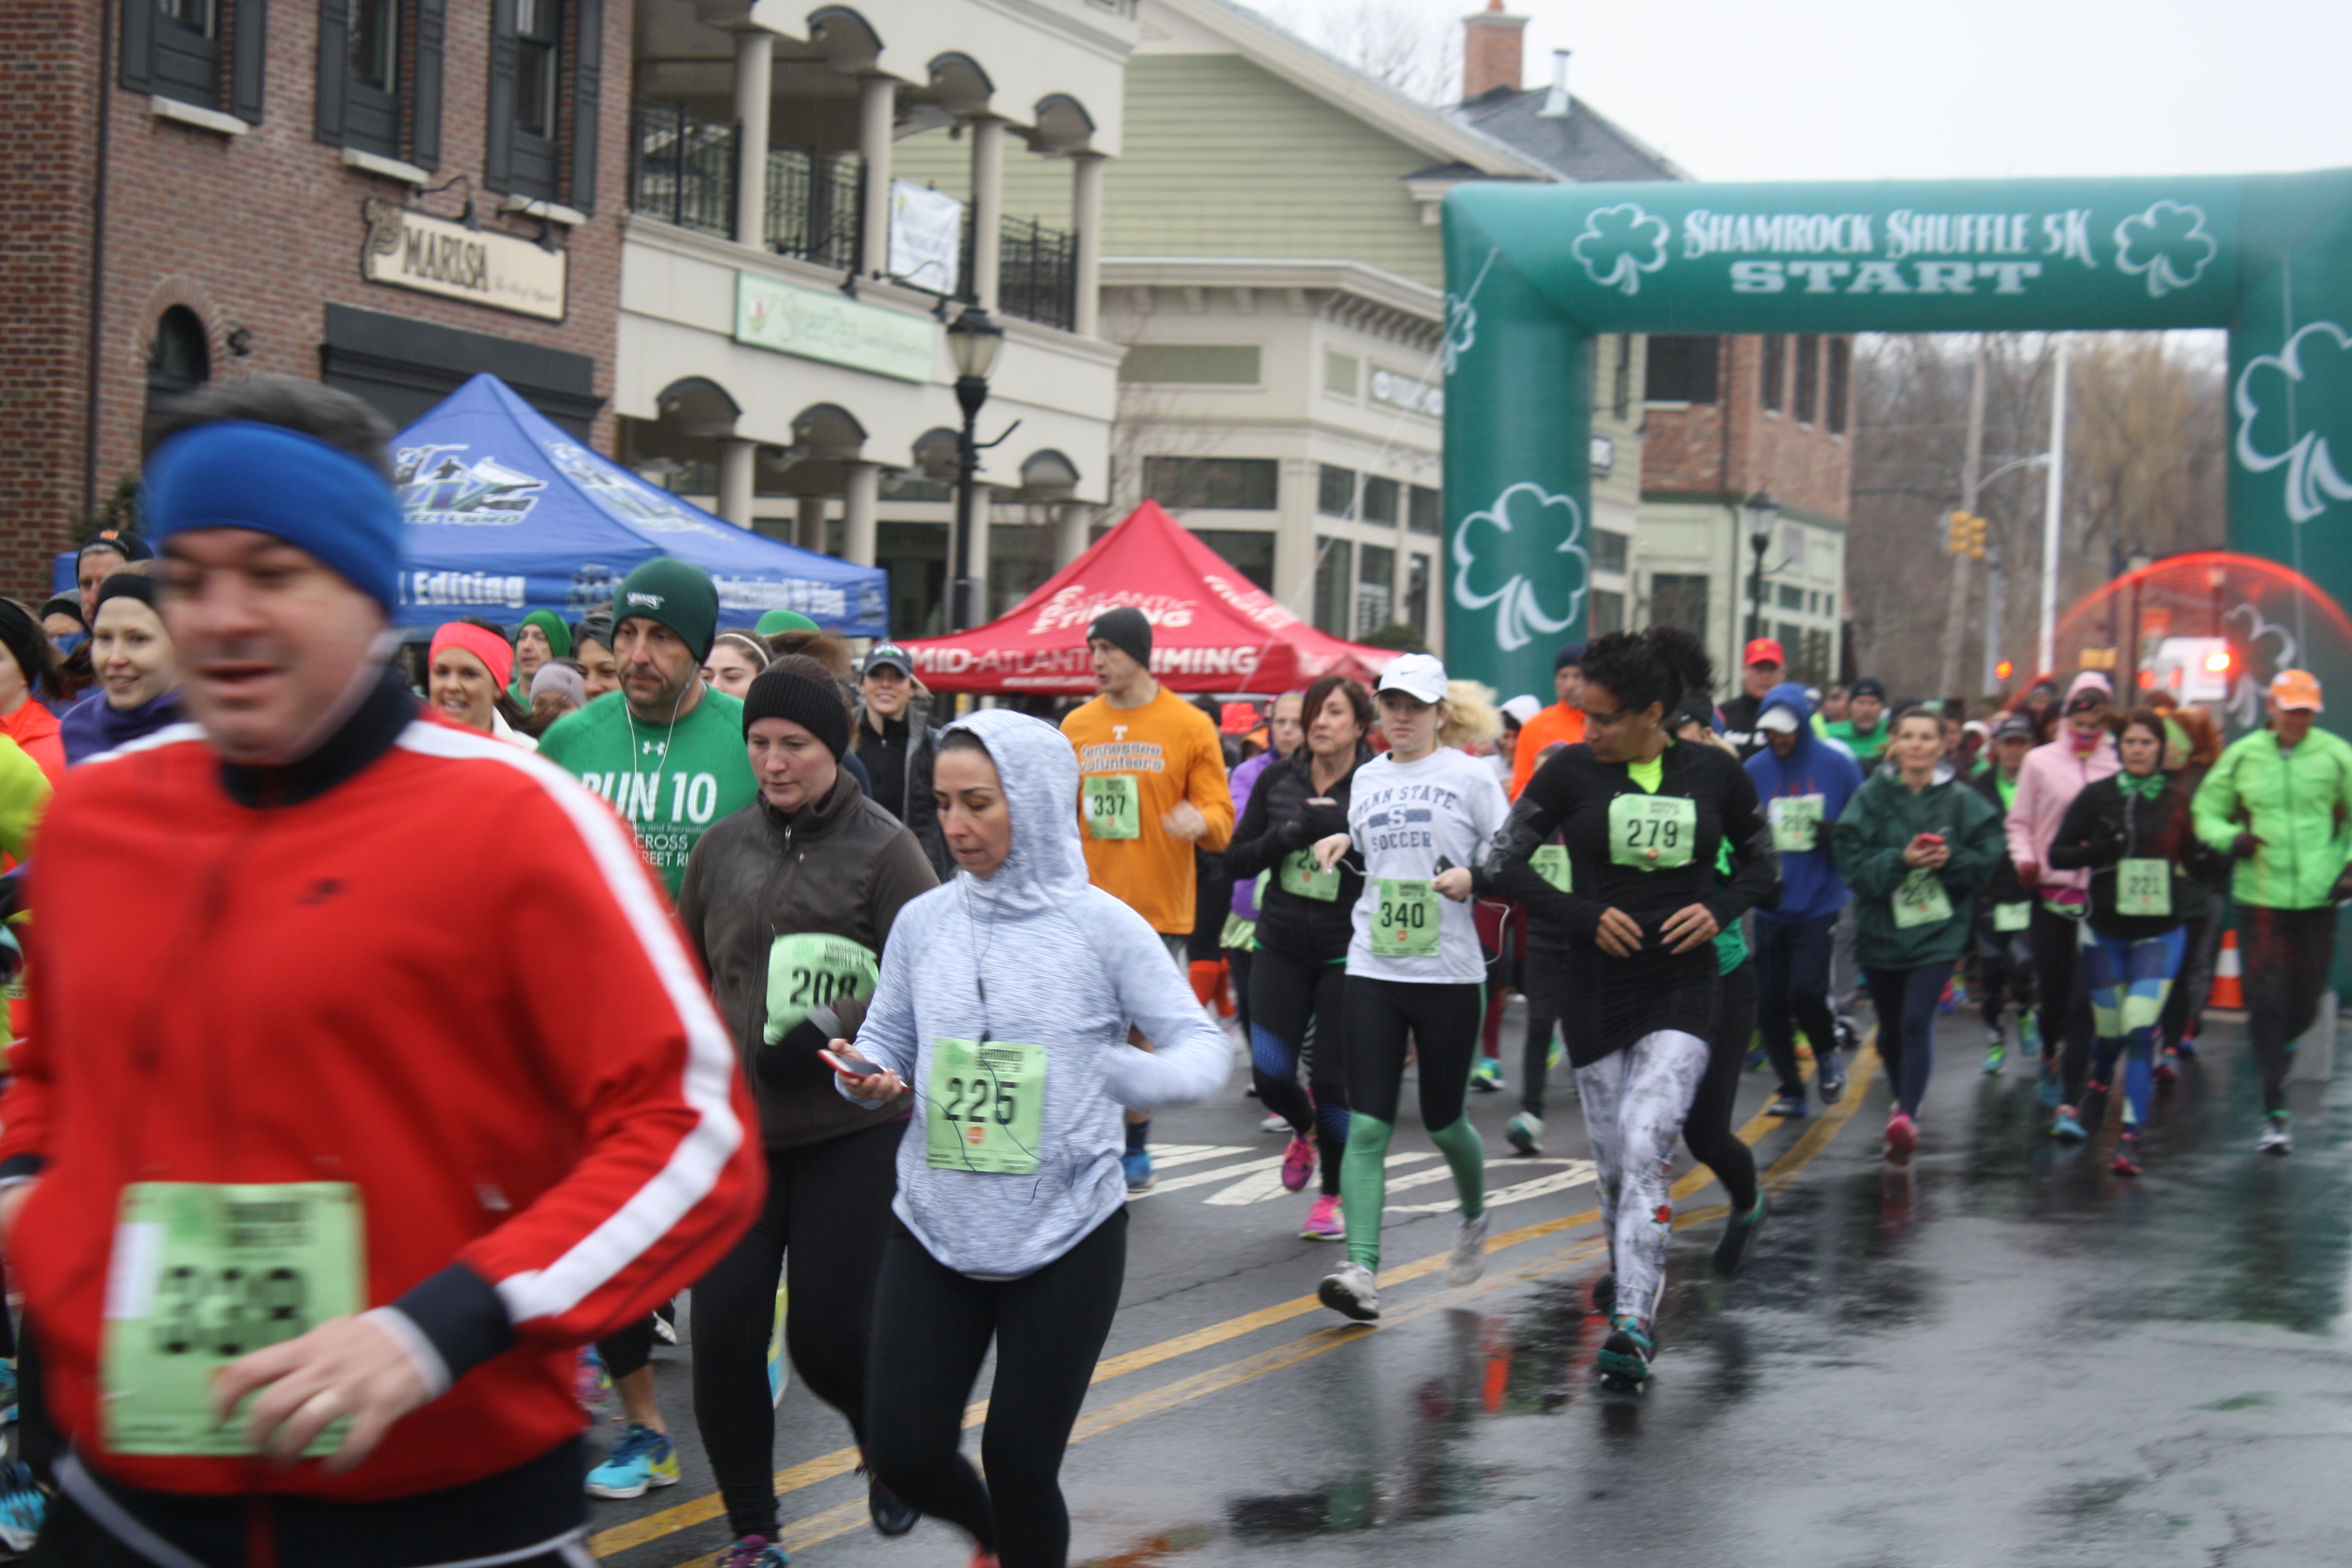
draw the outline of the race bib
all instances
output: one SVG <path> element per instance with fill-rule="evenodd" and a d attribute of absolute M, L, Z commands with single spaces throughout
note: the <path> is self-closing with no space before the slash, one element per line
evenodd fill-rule
<path fill-rule="evenodd" d="M 835 1008 L 842 999 L 870 1000 L 878 978 L 878 957 L 869 949 L 851 939 L 822 934 L 794 934 L 774 938 L 769 957 L 766 1024 L 761 1034 L 764 1042 L 772 1046 L 817 1007 Z"/>
<path fill-rule="evenodd" d="M 1816 795 L 1775 797 L 1768 803 L 1768 816 L 1772 830 L 1776 849 L 1783 853 L 1801 853 L 1816 849 L 1824 813 L 1825 797 Z"/>
<path fill-rule="evenodd" d="M 1906 929 L 1948 921 L 1952 915 L 1952 908 L 1940 880 L 1932 870 L 1923 867 L 1914 868 L 1894 896 L 1893 905 L 1894 923 L 1897 929 Z"/>
<path fill-rule="evenodd" d="M 2169 918 L 2172 914 L 2169 862 L 2161 858 L 2125 858 L 2118 863 L 2116 880 L 2116 913 L 2126 916 Z"/>
<path fill-rule="evenodd" d="M 1548 844 L 1538 847 L 1530 855 L 1529 863 L 1536 871 L 1553 886 L 1563 892 L 1571 891 L 1571 871 L 1569 853 L 1565 847 L 1558 844 Z"/>
<path fill-rule="evenodd" d="M 1374 908 L 1370 931 L 1370 951 L 1375 957 L 1436 956 L 1440 950 L 1441 898 L 1429 880 L 1381 879 L 1373 883 Z"/>
<path fill-rule="evenodd" d="M 2000 933 L 2013 933 L 2026 931 L 2031 927 L 2032 903 L 2030 900 L 2013 902 L 1998 902 L 1993 907 L 1993 929 Z"/>
<path fill-rule="evenodd" d="M 1690 864 L 1696 833 L 1696 803 L 1685 797 L 1629 792 L 1612 798 L 1608 814 L 1612 858 L 1614 863 L 1647 870 L 1677 868 Z"/>
<path fill-rule="evenodd" d="M 144 1182 L 123 1189 L 106 1288 L 100 1371 L 106 1448 L 121 1455 L 239 1457 L 256 1452 L 244 1433 L 242 1410 L 224 1426 L 212 1410 L 209 1391 L 222 1368 L 253 1351 L 296 1338 L 327 1319 L 366 1310 L 363 1209 L 356 1184 L 327 1182 L 253 1184 Z M 314 1458 L 335 1450 L 348 1424 L 338 1422 L 305 1450 Z"/>
<path fill-rule="evenodd" d="M 1038 1169 L 1043 1101 L 1046 1087 L 1047 1054 L 1041 1045 L 941 1038 L 934 1043 L 926 1101 L 927 1161 L 934 1168 L 1026 1175 Z"/>
<path fill-rule="evenodd" d="M 1139 836 L 1139 791 L 1135 774 L 1092 774 L 1083 779 L 1083 801 L 1087 829 L 1094 838 L 1108 840 L 1135 839 Z"/>
<path fill-rule="evenodd" d="M 1297 850 L 1286 857 L 1281 864 L 1280 886 L 1286 892 L 1298 897 L 1322 901 L 1334 901 L 1339 896 L 1341 878 L 1339 869 L 1318 870 L 1311 851 Z"/>

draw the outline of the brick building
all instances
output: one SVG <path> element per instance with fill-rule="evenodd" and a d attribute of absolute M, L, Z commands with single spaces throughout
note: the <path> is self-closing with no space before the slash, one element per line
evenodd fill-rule
<path fill-rule="evenodd" d="M 150 400 L 206 382 L 271 372 L 323 380 L 364 396 L 403 425 L 478 370 L 497 373 L 551 418 L 609 450 L 626 153 L 630 9 L 619 0 L 94 0 L 89 5 L 9 7 L 0 24 L 0 119 L 18 153 L 0 175 L 10 235 L 0 246 L 0 414 L 15 450 L 0 479 L 0 591 L 37 601 L 77 515 L 97 509 L 136 467 Z"/>

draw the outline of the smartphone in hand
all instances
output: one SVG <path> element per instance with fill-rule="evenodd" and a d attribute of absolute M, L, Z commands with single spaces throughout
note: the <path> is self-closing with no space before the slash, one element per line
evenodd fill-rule
<path fill-rule="evenodd" d="M 835 1072 L 848 1077 L 861 1079 L 884 1074 L 887 1069 L 855 1056 L 839 1054 L 828 1049 L 820 1049 L 817 1054 Z"/>

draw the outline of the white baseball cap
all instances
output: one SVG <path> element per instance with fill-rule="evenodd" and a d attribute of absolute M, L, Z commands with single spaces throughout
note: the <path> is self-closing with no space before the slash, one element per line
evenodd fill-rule
<path fill-rule="evenodd" d="M 1543 704 L 1532 694 L 1523 694 L 1513 698 L 1502 705 L 1501 711 L 1522 726 L 1532 721 L 1541 710 Z"/>
<path fill-rule="evenodd" d="M 1382 674 L 1378 688 L 1379 691 L 1400 690 L 1433 706 L 1447 696 L 1447 676 L 1443 663 L 1433 655 L 1407 653 L 1399 656 L 1389 663 Z"/>
<path fill-rule="evenodd" d="M 1792 709 L 1785 705 L 1779 705 L 1769 710 L 1757 721 L 1759 729 L 1785 734 L 1797 732 L 1801 723 Z"/>

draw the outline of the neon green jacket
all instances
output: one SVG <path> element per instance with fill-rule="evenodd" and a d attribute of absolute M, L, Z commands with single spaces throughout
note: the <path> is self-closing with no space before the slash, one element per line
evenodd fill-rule
<path fill-rule="evenodd" d="M 47 780 L 33 759 L 10 739 L 0 735 L 0 854 L 18 862 L 27 858 L 35 829 L 52 793 Z"/>
<path fill-rule="evenodd" d="M 2352 851 L 2352 744 L 2316 727 L 2289 755 L 2282 756 L 2274 732 L 2264 729 L 2246 735 L 2224 751 L 2193 799 L 2195 834 L 2208 846 L 2227 854 L 2240 831 L 2250 830 L 2264 841 L 2252 857 L 2235 862 L 2231 895 L 2238 903 L 2284 910 L 2324 907 Z"/>

